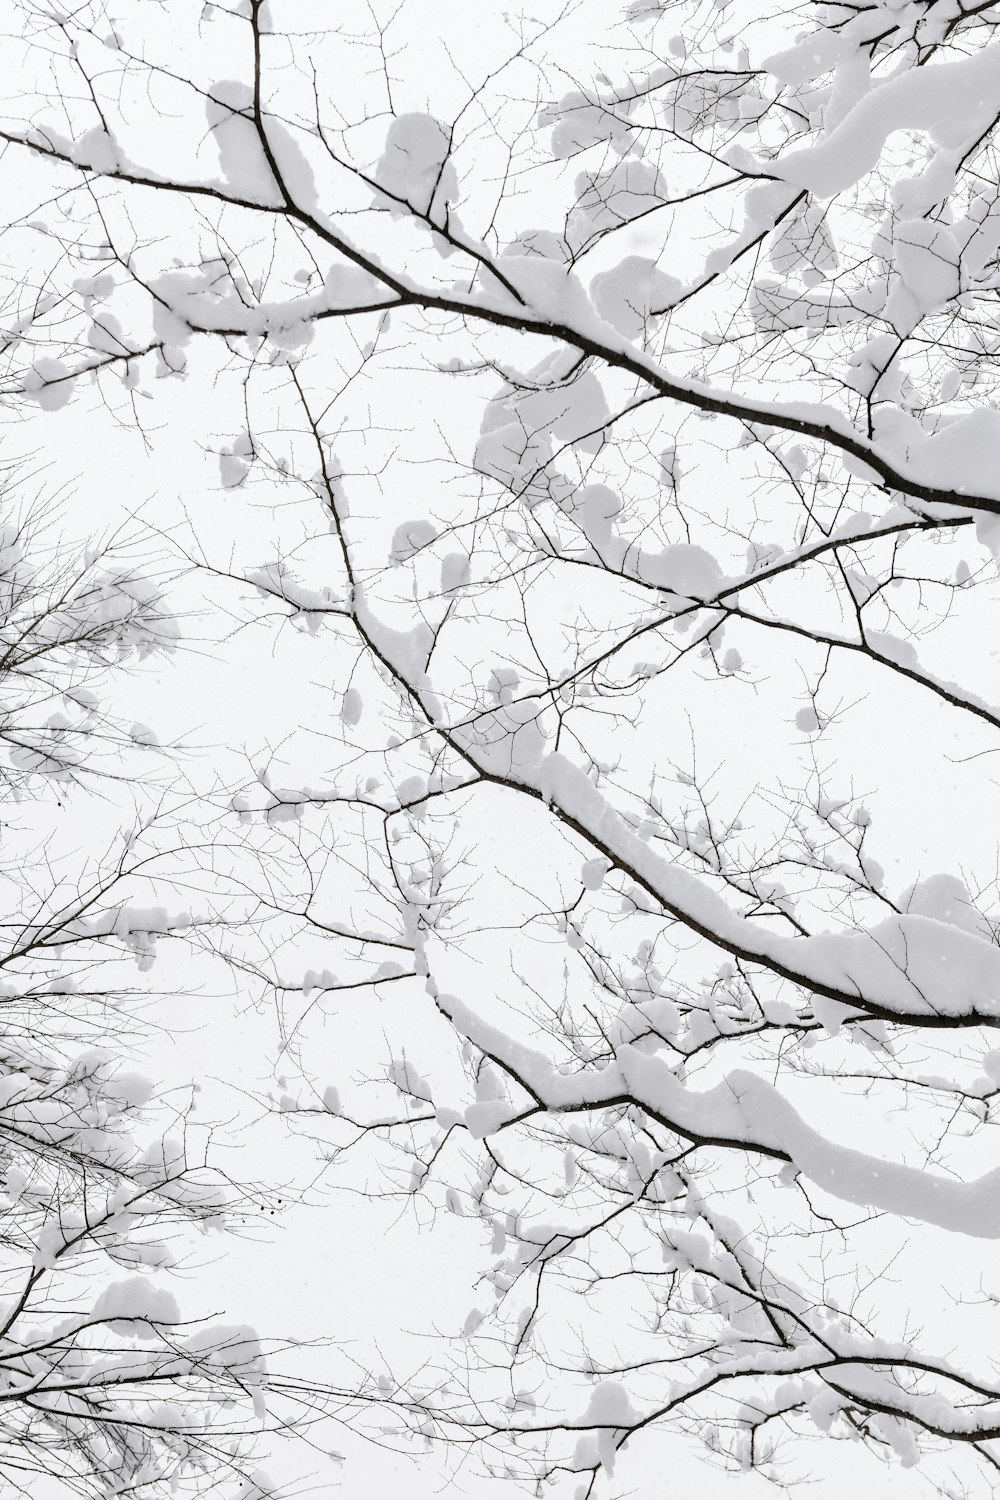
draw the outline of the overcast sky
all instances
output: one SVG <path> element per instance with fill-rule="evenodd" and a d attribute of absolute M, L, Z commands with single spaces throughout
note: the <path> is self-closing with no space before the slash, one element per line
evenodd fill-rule
<path fill-rule="evenodd" d="M 378 1204 L 316 1182 L 307 1204 L 264 1219 L 252 1239 L 195 1245 L 198 1261 L 180 1295 L 184 1307 L 255 1324 L 263 1334 L 329 1343 L 285 1357 L 286 1371 L 349 1384 L 351 1356 L 366 1366 L 380 1357 L 394 1370 L 417 1369 L 425 1348 L 454 1335 L 484 1291 L 476 1286 L 486 1235 L 479 1222 L 432 1213 L 420 1202 Z M 201 550 L 216 567 L 253 566 L 300 549 L 311 578 L 322 580 L 325 552 L 334 553 L 317 503 L 280 487 L 223 488 L 218 453 L 242 428 L 238 385 L 220 383 L 213 350 L 197 346 L 185 380 L 160 380 L 139 402 L 145 433 L 104 405 L 96 387 L 79 388 L 68 406 L 52 413 L 21 405 L 7 413 L 6 451 L 20 452 L 45 487 L 63 493 L 66 546 L 127 522 L 148 548 Z M 294 766 L 323 752 L 323 740 L 307 749 L 303 731 L 330 727 L 351 662 L 349 647 L 334 626 L 310 635 L 278 622 L 275 611 L 232 583 L 206 577 L 179 581 L 174 594 L 187 641 L 174 657 L 149 661 L 114 680 L 109 699 L 121 716 L 151 724 L 163 744 L 184 745 L 183 772 L 197 788 L 236 785 L 274 753 Z M 198 1082 L 200 1116 L 226 1122 L 217 1136 L 231 1171 L 302 1192 L 317 1175 L 316 1151 L 261 1112 L 260 1095 L 281 1090 L 280 1038 L 272 1007 L 220 964 L 192 955 L 179 943 L 163 943 L 152 979 L 187 993 L 163 1000 L 146 1067 L 167 1089 Z M 860 718 L 831 729 L 823 754 L 855 768 L 854 792 L 878 789 L 885 826 L 895 830 L 886 862 L 892 886 L 937 868 L 960 827 L 964 862 L 989 867 L 995 845 L 997 787 L 987 773 L 974 822 L 967 815 L 968 790 L 959 762 L 987 743 L 976 727 L 910 721 L 921 740 L 921 757 L 904 754 L 900 715 L 913 712 L 907 694 L 888 692 L 871 701 Z M 282 1440 L 266 1463 L 273 1477 L 351 1496 L 501 1495 L 504 1489 L 438 1451 L 404 1445 L 406 1457 L 364 1441 L 328 1423 L 315 1452 Z M 459 385 L 447 415 L 407 363 L 405 346 L 372 392 L 393 431 L 365 433 L 370 467 L 404 436 L 407 464 L 381 493 L 369 540 L 388 539 L 400 521 L 435 510 L 440 473 L 424 464 L 431 419 L 461 427 L 468 398 Z M 778 748 L 759 691 L 748 682 L 743 714 L 711 726 L 711 708 L 699 705 L 714 755 L 738 785 L 753 785 L 787 753 L 790 767 L 802 759 L 790 706 L 786 739 Z M 672 1439 L 667 1468 L 638 1468 L 625 1453 L 605 1494 L 650 1496 L 685 1486 L 756 1499 L 773 1492 L 758 1475 L 727 1476 L 692 1445 Z M 495 45 L 501 6 L 491 0 L 468 26 L 466 6 L 442 7 L 435 1 L 411 10 L 409 77 L 419 77 L 417 37 L 450 37 L 458 64 L 474 63 Z M 914 1494 L 915 1474 L 879 1468 L 846 1446 L 815 1443 L 813 1497 L 832 1500 L 856 1483 L 875 1500 Z M 356 1073 L 350 1042 L 368 1065 L 382 1023 L 375 1009 L 359 998 L 356 1018 L 316 1033 L 317 1056 L 340 1088 Z M 60 821 L 68 847 L 101 842 L 119 814 L 75 794 Z M 691 500 L 708 511 L 727 479 L 726 457 L 720 455 L 685 478 Z M 923 1228 L 918 1251 L 934 1284 L 952 1252 L 948 1237 Z M 934 761 L 956 767 L 928 785 L 924 767 Z M 573 36 L 584 46 L 588 12 L 582 9 Z M 794 697 L 802 683 L 777 683 Z M 889 1120 L 885 1139 L 906 1123 Z M 243 627 L 255 608 L 266 618 Z M 902 1295 L 888 1279 L 886 1299 Z M 852 1117 L 844 1132 L 865 1127 Z"/>

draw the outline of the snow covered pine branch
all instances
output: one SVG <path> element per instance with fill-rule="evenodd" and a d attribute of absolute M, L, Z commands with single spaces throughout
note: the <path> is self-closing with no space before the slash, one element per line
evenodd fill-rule
<path fill-rule="evenodd" d="M 1000 12 L 945 0 L 775 10 L 735 4 L 544 5 L 526 17 L 489 4 L 473 43 L 445 5 L 403 7 L 384 20 L 359 3 L 342 26 L 287 0 L 44 11 L 5 0 L 5 33 L 22 35 L 21 93 L 4 106 L 5 171 L 30 202 L 7 230 L 7 263 L 31 271 L 10 293 L 3 392 L 60 422 L 96 397 L 141 426 L 187 382 L 233 520 L 227 555 L 191 551 L 227 603 L 248 592 L 261 641 L 292 620 L 328 675 L 314 739 L 294 733 L 232 810 L 273 871 L 260 897 L 273 941 L 256 928 L 237 961 L 273 986 L 283 1018 L 283 1110 L 355 1184 L 449 1208 L 481 1234 L 494 1307 L 476 1306 L 437 1376 L 361 1383 L 354 1398 L 516 1476 L 609 1495 L 684 1433 L 732 1465 L 794 1478 L 810 1432 L 924 1465 L 931 1482 L 985 1494 L 1000 1463 L 1000 1386 L 980 1336 L 997 1305 L 975 1245 L 1000 1238 L 1000 1167 L 991 1148 L 1000 1076 L 995 818 L 1000 689 L 991 628 L 1000 541 L 998 374 Z M 370 1060 L 327 1061 L 323 1016 L 356 1029 L 359 997 L 373 1009 Z M 969 1283 L 968 1301 L 928 1285 L 928 1247 L 944 1239 Z M 245 525 L 263 498 L 278 515 L 270 547 Z M 902 1287 L 918 1287 L 927 1316 L 918 1337 Z"/>

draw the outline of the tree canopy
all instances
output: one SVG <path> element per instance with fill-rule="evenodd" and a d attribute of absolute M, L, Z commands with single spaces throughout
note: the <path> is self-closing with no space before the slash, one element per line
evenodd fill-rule
<path fill-rule="evenodd" d="M 259 634 L 293 620 L 323 662 L 320 738 L 273 725 L 274 755 L 228 807 L 261 881 L 254 923 L 226 957 L 277 1001 L 288 1124 L 317 1140 L 331 1179 L 450 1210 L 484 1230 L 483 1295 L 417 1384 L 374 1368 L 343 1394 L 519 1478 L 609 1495 L 639 1450 L 691 1434 L 724 1461 L 785 1483 L 817 1431 L 916 1464 L 946 1493 L 988 1485 L 1000 1464 L 1000 1383 L 987 1344 L 997 1301 L 977 1254 L 1000 1236 L 1000 1166 L 990 1147 L 1000 1085 L 995 753 L 1000 691 L 990 625 L 1000 547 L 998 376 L 1000 8 L 945 0 L 776 8 L 714 3 L 543 4 L 529 16 L 485 5 L 474 27 L 448 4 L 325 7 L 286 0 L 45 5 L 0 3 L 18 80 L 4 102 L 5 400 L 53 423 L 81 404 L 157 443 L 158 410 L 210 450 L 234 520 L 225 546 L 194 538 L 168 541 Z M 366 1005 L 375 1034 L 347 1058 L 328 1041 Z M 948 1244 L 940 1284 L 926 1247 Z"/>

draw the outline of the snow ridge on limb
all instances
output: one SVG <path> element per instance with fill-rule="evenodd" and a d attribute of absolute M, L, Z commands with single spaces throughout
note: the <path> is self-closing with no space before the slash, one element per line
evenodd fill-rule
<path fill-rule="evenodd" d="M 541 761 L 536 791 L 688 927 L 728 951 L 849 1007 L 854 1014 L 907 1021 L 923 1025 L 1000 1024 L 1000 949 L 989 942 L 933 918 L 912 914 L 894 916 L 869 929 L 791 938 L 771 933 L 740 915 L 695 876 L 662 858 L 632 831 L 572 761 L 553 753 Z"/>
<path fill-rule="evenodd" d="M 979 1238 L 1000 1239 L 1000 1167 L 966 1183 L 877 1157 L 836 1142 L 811 1127 L 775 1086 L 748 1069 L 734 1069 L 709 1090 L 691 1090 L 664 1061 L 627 1044 L 616 1049 L 614 1062 L 598 1070 L 562 1073 L 541 1053 L 513 1039 L 509 1033 L 488 1023 L 454 995 L 437 995 L 434 1002 L 464 1036 L 503 1069 L 528 1093 L 538 1108 L 557 1114 L 634 1104 L 671 1130 L 697 1144 L 757 1152 L 791 1163 L 816 1186 L 847 1202 L 889 1212 Z M 466 1112 L 468 1129 L 481 1137 L 522 1118 L 525 1112 L 502 1100 L 488 1106 L 474 1104 Z"/>
<path fill-rule="evenodd" d="M 404 670 L 396 669 L 401 683 L 436 711 L 437 727 L 486 778 L 541 799 L 688 928 L 741 959 L 763 965 L 772 972 L 846 1008 L 846 1016 L 879 1018 L 924 1026 L 1000 1026 L 1000 949 L 989 941 L 934 918 L 914 913 L 893 915 L 872 928 L 794 937 L 774 934 L 736 912 L 700 878 L 661 857 L 631 829 L 577 766 L 558 753 L 501 762 L 466 733 L 446 730 L 440 723 L 440 706 L 433 694 L 422 694 Z M 365 610 L 365 633 L 378 636 L 384 662 L 392 659 L 386 648 L 389 636 Z M 544 743 L 535 736 L 536 755 Z"/>
<path fill-rule="evenodd" d="M 840 120 L 830 120 L 824 139 L 811 146 L 792 152 L 775 162 L 760 163 L 760 169 L 826 198 L 849 188 L 876 165 L 890 134 L 900 129 L 927 132 L 938 148 L 954 153 L 954 162 L 993 124 L 1000 109 L 1000 46 L 993 44 L 972 55 L 905 70 L 868 88 Z M 798 48 L 770 60 L 766 64 L 775 75 L 789 77 L 794 53 L 820 52 L 813 38 Z M 843 47 L 842 63 L 850 53 L 851 43 Z"/>

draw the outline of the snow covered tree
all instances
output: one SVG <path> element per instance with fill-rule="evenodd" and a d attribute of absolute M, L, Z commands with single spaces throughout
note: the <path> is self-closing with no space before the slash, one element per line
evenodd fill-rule
<path fill-rule="evenodd" d="M 0 1483 L 3 1495 L 205 1495 L 227 1480 L 230 1494 L 263 1496 L 253 1479 L 252 1439 L 266 1424 L 264 1351 L 253 1329 L 187 1316 L 163 1279 L 170 1267 L 193 1262 L 192 1234 L 236 1229 L 262 1209 L 206 1159 L 211 1134 L 190 1117 L 193 1099 L 172 1097 L 128 1067 L 152 994 L 149 981 L 131 982 L 127 969 L 150 970 L 158 941 L 197 928 L 198 915 L 147 903 L 152 877 L 179 869 L 172 852 L 191 854 L 160 776 L 176 781 L 177 762 L 156 764 L 155 738 L 147 727 L 120 721 L 106 704 L 123 664 L 174 649 L 179 631 L 161 591 L 166 580 L 123 539 L 78 553 L 59 526 L 56 507 L 20 502 L 15 477 L 8 473 L 0 507 L 0 798 L 4 806 L 0 885 Z M 151 797 L 102 859 L 94 855 L 95 808 L 134 784 L 138 764 Z"/>
<path fill-rule="evenodd" d="M 998 372 L 1000 9 L 941 0 L 761 9 L 741 2 L 476 8 L 417 1 L 390 9 L 271 0 L 2 3 L 19 93 L 5 100 L 6 395 L 61 417 L 73 399 L 139 421 L 185 379 L 232 508 L 233 557 L 197 563 L 257 590 L 255 629 L 294 619 L 332 674 L 319 750 L 293 739 L 232 809 L 272 863 L 273 960 L 251 943 L 234 957 L 280 995 L 285 1069 L 303 1066 L 281 1107 L 371 1191 L 420 1195 L 489 1228 L 483 1269 L 496 1305 L 474 1308 L 441 1373 L 412 1385 L 384 1372 L 356 1396 L 400 1414 L 425 1436 L 585 1496 L 614 1487 L 640 1450 L 687 1432 L 722 1460 L 785 1480 L 816 1431 L 916 1463 L 944 1490 L 987 1485 L 1000 1463 L 1000 1380 L 990 1354 L 998 1300 L 976 1251 L 1000 1237 L 1000 1171 L 990 1150 L 1000 1084 L 995 782 L 1000 693 L 991 627 L 1000 539 Z M 316 1016 L 348 1020 L 361 992 L 392 1048 L 380 1079 L 359 1055 L 327 1065 Z M 271 503 L 282 518 L 270 554 L 243 501 Z"/>

